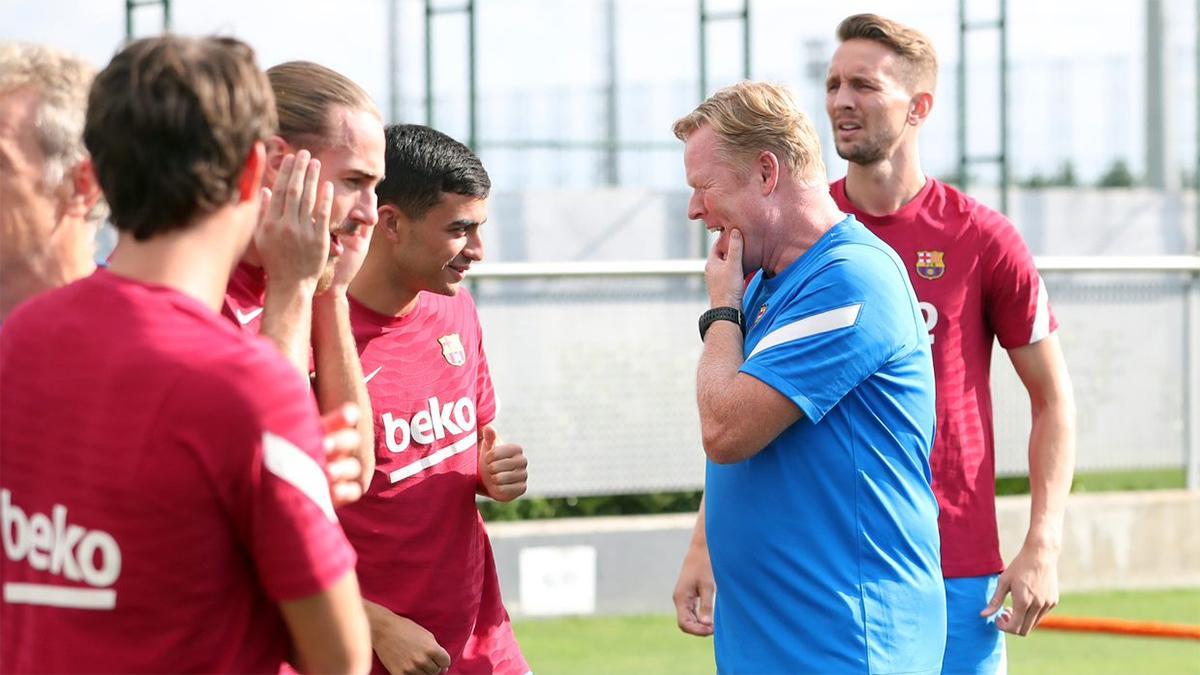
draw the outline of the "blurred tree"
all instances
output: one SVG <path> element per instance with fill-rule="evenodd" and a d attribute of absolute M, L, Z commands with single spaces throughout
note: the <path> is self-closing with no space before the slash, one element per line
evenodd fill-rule
<path fill-rule="evenodd" d="M 1126 163 L 1123 159 L 1116 159 L 1106 172 L 1102 175 L 1097 184 L 1097 187 L 1104 188 L 1126 188 L 1135 186 L 1137 182 Z"/>
<path fill-rule="evenodd" d="M 1020 187 L 1028 189 L 1041 189 L 1051 187 L 1075 187 L 1077 183 L 1073 163 L 1068 160 L 1061 164 L 1057 173 L 1051 176 L 1044 176 L 1040 173 L 1036 173 L 1026 179 L 1019 182 Z"/>

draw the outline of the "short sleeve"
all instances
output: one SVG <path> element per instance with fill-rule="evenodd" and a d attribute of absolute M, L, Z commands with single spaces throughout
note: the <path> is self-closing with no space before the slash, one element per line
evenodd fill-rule
<path fill-rule="evenodd" d="M 476 348 L 478 356 L 476 360 L 476 404 L 478 424 L 480 428 L 493 422 L 499 411 L 499 404 L 494 389 L 489 367 L 484 348 L 482 336 L 482 330 L 476 318 L 476 333 L 478 337 Z"/>
<path fill-rule="evenodd" d="M 984 282 L 984 305 L 988 323 L 1003 348 L 1010 349 L 1036 343 L 1058 328 L 1058 323 L 1051 310 L 1047 291 L 1028 247 L 1015 227 L 1001 214 L 988 211 L 975 215 L 987 221 L 979 225 L 989 238 L 981 259 Z"/>
<path fill-rule="evenodd" d="M 809 419 L 818 423 L 842 398 L 896 356 L 917 347 L 919 338 L 915 306 L 902 271 L 888 254 L 869 246 L 853 246 L 854 253 L 830 261 L 781 299 L 786 303 L 767 326 L 758 330 L 740 371 L 759 379 L 793 401 Z"/>
<path fill-rule="evenodd" d="M 195 439 L 195 450 L 208 470 L 238 539 L 246 549 L 267 596 L 277 602 L 299 599 L 324 591 L 354 567 L 355 556 L 340 527 L 332 505 L 325 469 L 322 432 L 314 400 L 299 374 L 279 356 L 256 344 L 252 352 L 264 358 L 249 358 L 236 368 L 204 373 L 182 402 L 187 414 L 207 417 L 208 437 Z"/>

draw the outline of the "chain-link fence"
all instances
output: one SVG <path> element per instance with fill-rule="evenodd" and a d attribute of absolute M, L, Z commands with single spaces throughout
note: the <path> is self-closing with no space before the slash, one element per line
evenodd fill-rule
<path fill-rule="evenodd" d="M 530 494 L 543 497 L 699 489 L 703 485 L 703 461 L 694 393 L 695 369 L 701 346 L 696 333 L 696 317 L 708 306 L 698 260 L 622 267 L 621 263 L 578 263 L 573 270 L 604 276 L 560 276 L 572 266 L 495 265 L 474 282 L 492 371 L 502 406 L 498 422 L 506 437 L 523 444 L 531 462 Z M 1041 264 L 1073 380 L 1078 407 L 1078 471 L 1184 467 L 1195 420 L 1195 362 L 1200 356 L 1193 294 L 1200 295 L 1200 263 L 1193 258 L 1159 258 L 1140 263 L 1142 270 L 1076 271 L 1078 267 L 1104 269 L 1104 259 L 1042 260 Z M 996 347 L 993 381 L 998 474 L 1015 475 L 1027 472 L 1026 447 L 1030 423 L 1028 398 L 1001 348 Z M 1193 271 L 1152 271 L 1163 260 L 1181 261 Z M 503 276 L 521 269 L 522 277 Z"/>

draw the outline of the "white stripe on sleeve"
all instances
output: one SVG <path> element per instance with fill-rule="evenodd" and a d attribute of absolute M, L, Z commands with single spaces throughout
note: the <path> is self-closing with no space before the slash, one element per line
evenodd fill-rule
<path fill-rule="evenodd" d="M 750 354 L 747 360 L 764 350 L 785 343 L 854 325 L 863 305 L 861 303 L 830 310 L 803 318 L 774 330 L 761 339 Z"/>
<path fill-rule="evenodd" d="M 268 432 L 263 432 L 264 464 L 268 471 L 294 487 L 316 504 L 331 522 L 337 522 L 329 492 L 328 480 L 320 465 L 311 457 L 286 439 Z"/>
<path fill-rule="evenodd" d="M 1048 306 L 1048 296 L 1043 279 L 1038 275 L 1037 279 L 1038 285 L 1035 314 L 1029 340 L 1029 344 L 1033 344 L 1047 337 L 1050 332 L 1050 314 Z"/>

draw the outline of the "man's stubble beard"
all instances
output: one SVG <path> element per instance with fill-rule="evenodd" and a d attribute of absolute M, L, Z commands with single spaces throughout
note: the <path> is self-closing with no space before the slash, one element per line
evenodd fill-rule
<path fill-rule="evenodd" d="M 318 278 L 315 294 L 321 294 L 327 291 L 331 288 L 335 270 L 335 264 L 338 258 L 330 258 L 327 262 L 321 274 Z"/>
<path fill-rule="evenodd" d="M 886 144 L 878 141 L 878 139 L 870 139 L 862 143 L 853 145 L 846 150 L 835 144 L 837 155 L 850 163 L 862 166 L 870 165 L 881 161 L 886 158 Z"/>

